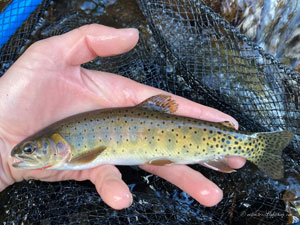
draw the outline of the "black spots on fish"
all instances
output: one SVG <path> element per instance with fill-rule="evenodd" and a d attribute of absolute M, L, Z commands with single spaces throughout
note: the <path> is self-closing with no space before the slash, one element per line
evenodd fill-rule
<path fill-rule="evenodd" d="M 237 145 L 240 143 L 236 141 L 235 140 L 234 144 Z"/>
<path fill-rule="evenodd" d="M 208 130 L 205 128 L 202 130 L 205 132 Z"/>
<path fill-rule="evenodd" d="M 213 131 L 211 130 L 208 132 L 211 134 L 213 134 Z"/>
<path fill-rule="evenodd" d="M 150 130 L 152 129 L 148 129 L 148 132 L 152 131 Z"/>
<path fill-rule="evenodd" d="M 214 136 L 213 141 L 216 142 L 216 138 Z"/>
<path fill-rule="evenodd" d="M 197 134 L 197 131 L 194 131 L 194 134 Z"/>
<path fill-rule="evenodd" d="M 170 142 L 173 140 L 169 139 L 167 140 Z"/>
<path fill-rule="evenodd" d="M 171 128 L 171 132 L 174 132 L 176 130 L 172 129 Z"/>
<path fill-rule="evenodd" d="M 129 142 L 129 139 L 127 137 L 126 142 Z"/>
<path fill-rule="evenodd" d="M 220 140 L 224 143 L 225 142 L 225 138 L 223 138 Z"/>
<path fill-rule="evenodd" d="M 186 139 L 186 136 L 183 136 L 183 139 Z"/>

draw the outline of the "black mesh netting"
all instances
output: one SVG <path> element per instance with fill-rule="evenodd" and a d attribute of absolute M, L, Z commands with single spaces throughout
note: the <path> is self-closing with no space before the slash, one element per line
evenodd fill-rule
<path fill-rule="evenodd" d="M 140 41 L 134 50 L 120 56 L 96 59 L 84 65 L 87 68 L 113 72 L 135 80 L 185 97 L 197 102 L 217 108 L 235 117 L 240 122 L 240 129 L 252 131 L 271 131 L 288 129 L 295 133 L 295 139 L 283 155 L 285 166 L 285 179 L 280 181 L 272 181 L 248 163 L 244 168 L 233 174 L 223 174 L 198 166 L 192 166 L 224 189 L 224 200 L 213 208 L 203 207 L 183 192 L 159 178 L 133 167 L 120 167 L 125 181 L 129 184 L 134 196 L 134 203 L 129 209 L 118 211 L 112 210 L 102 202 L 95 189 L 89 182 L 69 182 L 47 183 L 32 181 L 18 183 L 8 188 L 0 194 L 0 222 L 7 224 L 23 223 L 28 224 L 84 224 L 88 223 L 103 224 L 273 224 L 285 224 L 299 221 L 299 216 L 300 174 L 300 105 L 300 80 L 299 73 L 285 66 L 240 32 L 201 1 L 184 0 L 118 1 L 73 1 L 45 1 L 0 51 L 1 73 L 2 75 L 31 42 L 44 38 L 66 32 L 87 23 L 98 23 L 116 27 L 137 27 L 140 31 Z M 212 8 L 217 8 L 215 3 Z"/>

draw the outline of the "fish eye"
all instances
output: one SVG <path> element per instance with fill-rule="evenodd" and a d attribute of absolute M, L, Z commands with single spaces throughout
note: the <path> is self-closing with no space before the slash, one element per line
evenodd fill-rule
<path fill-rule="evenodd" d="M 26 154 L 30 154 L 35 151 L 36 151 L 36 146 L 35 145 L 31 143 L 28 143 L 24 145 L 23 150 Z"/>

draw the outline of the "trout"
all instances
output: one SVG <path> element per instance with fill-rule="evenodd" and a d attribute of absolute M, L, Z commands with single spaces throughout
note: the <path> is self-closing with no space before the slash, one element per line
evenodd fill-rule
<path fill-rule="evenodd" d="M 122 165 L 140 165 L 144 164 L 159 165 L 182 164 L 192 164 L 199 163 L 212 169 L 224 172 L 230 172 L 235 171 L 226 164 L 225 156 L 242 156 L 253 163 L 270 177 L 274 179 L 282 179 L 284 171 L 281 156 L 282 151 L 290 142 L 293 137 L 292 133 L 288 131 L 254 133 L 237 131 L 230 122 L 217 123 L 181 116 L 175 115 L 178 106 L 170 96 L 162 95 L 157 95 L 146 100 L 134 107 L 103 109 L 78 114 L 61 120 L 45 128 L 16 145 L 11 152 L 11 156 L 17 158 L 18 162 L 13 163 L 13 167 L 21 169 L 31 169 L 82 170 L 105 164 Z"/>

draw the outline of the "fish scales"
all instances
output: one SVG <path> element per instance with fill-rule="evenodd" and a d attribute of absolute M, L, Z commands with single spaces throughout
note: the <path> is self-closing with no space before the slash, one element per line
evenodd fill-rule
<path fill-rule="evenodd" d="M 234 171 L 225 163 L 224 156 L 242 156 L 254 163 L 263 171 L 273 178 L 281 178 L 283 174 L 283 165 L 280 155 L 282 150 L 291 140 L 293 136 L 291 132 L 287 131 L 264 133 L 250 133 L 237 131 L 230 122 L 216 123 L 172 114 L 177 111 L 177 104 L 169 96 L 159 95 L 148 99 L 135 107 L 104 109 L 78 114 L 57 122 L 23 141 L 12 150 L 12 156 L 24 161 L 16 163 L 14 167 L 25 168 L 70 169 L 85 169 L 104 164 L 125 165 L 133 165 L 150 164 L 154 165 L 179 164 L 190 164 L 199 163 L 210 168 L 226 172 Z M 22 157 L 23 153 L 27 157 Z"/>
<path fill-rule="evenodd" d="M 161 158 L 165 157 L 177 163 L 186 163 L 191 161 L 190 155 L 197 156 L 208 156 L 216 154 L 223 155 L 227 152 L 229 153 L 237 147 L 230 148 L 230 139 L 236 137 L 231 129 L 226 130 L 217 124 L 179 116 L 162 113 L 145 109 L 123 108 L 125 109 L 112 109 L 106 112 L 100 111 L 82 115 L 82 118 L 75 118 L 70 120 L 64 125 L 58 128 L 56 132 L 61 134 L 68 143 L 76 143 L 72 146 L 72 153 L 74 157 L 81 155 L 83 150 L 92 149 L 103 144 L 106 148 L 104 154 L 98 159 L 104 161 L 101 163 L 108 163 L 115 160 L 117 154 L 120 159 L 122 164 L 128 163 L 128 165 L 137 164 L 143 164 L 149 162 L 154 158 Z M 244 139 L 241 133 L 238 141 Z M 201 160 L 195 159 L 199 162 Z"/>

